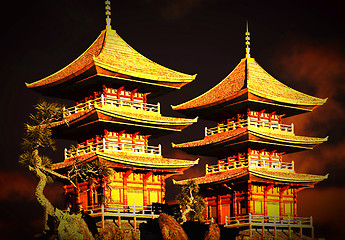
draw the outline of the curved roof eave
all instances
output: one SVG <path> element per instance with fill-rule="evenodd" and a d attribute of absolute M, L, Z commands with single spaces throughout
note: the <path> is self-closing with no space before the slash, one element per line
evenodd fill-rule
<path fill-rule="evenodd" d="M 88 49 L 76 59 L 65 67 L 49 76 L 32 83 L 25 83 L 28 88 L 33 88 L 46 87 L 68 81 L 83 72 L 86 66 L 97 65 L 111 71 L 114 71 L 131 76 L 135 78 L 141 78 L 151 81 L 162 82 L 161 86 L 165 87 L 164 82 L 178 84 L 177 88 L 178 89 L 194 80 L 198 74 L 191 75 L 175 71 L 160 65 L 145 57 L 136 51 L 131 47 L 113 30 L 107 30 L 103 30 L 101 33 Z M 166 87 L 170 87 L 168 84 Z"/>
<path fill-rule="evenodd" d="M 200 107 L 204 107 L 208 105 L 213 105 L 224 102 L 235 94 L 243 88 L 245 81 L 245 75 L 244 71 L 245 67 L 245 63 L 242 59 L 241 62 L 234 68 L 232 72 L 225 77 L 222 81 L 212 88 L 206 92 L 201 95 L 194 98 L 184 103 L 175 106 L 171 106 L 173 110 L 183 110 L 196 108 Z M 236 80 L 232 79 L 236 77 L 238 78 Z M 243 68 L 243 73 L 242 71 Z"/>
<path fill-rule="evenodd" d="M 255 95 L 275 101 L 295 105 L 300 105 L 319 106 L 324 104 L 327 100 L 308 95 L 291 88 L 274 78 L 257 63 L 254 58 L 247 58 L 247 69 L 248 73 L 247 78 L 247 85 L 249 92 Z"/>
<path fill-rule="evenodd" d="M 147 58 L 135 50 L 120 37 L 115 30 L 107 30 L 105 40 L 104 46 L 99 55 L 94 57 L 94 60 L 96 64 L 108 70 L 113 71 L 134 77 L 147 79 L 149 80 L 179 83 L 183 86 L 194 80 L 196 78 L 196 74 L 192 75 L 187 74 L 176 71 L 163 66 Z"/>
<path fill-rule="evenodd" d="M 58 71 L 40 80 L 36 81 L 32 83 L 25 83 L 28 88 L 35 88 L 49 85 L 58 82 L 63 82 L 69 79 L 79 71 L 83 69 L 86 65 L 94 64 L 93 56 L 98 55 L 102 50 L 105 37 L 106 30 L 103 30 L 97 38 L 85 52 L 83 53 L 76 59 L 65 67 Z"/>
<path fill-rule="evenodd" d="M 323 105 L 327 100 L 311 96 L 298 91 L 287 86 L 274 78 L 268 73 L 256 62 L 254 58 L 243 58 L 241 61 L 228 76 L 215 86 L 203 94 L 188 101 L 175 106 L 171 106 L 173 110 L 192 110 L 201 108 L 205 108 L 219 104 L 233 98 L 240 91 L 244 89 L 248 89 L 248 92 L 257 96 L 271 100 L 278 103 L 290 104 L 296 106 L 313 106 L 315 107 Z"/>
<path fill-rule="evenodd" d="M 257 169 L 255 170 L 248 168 L 248 171 L 255 176 L 268 179 L 286 182 L 299 182 L 303 183 L 318 182 L 322 181 L 328 178 L 328 174 L 324 175 L 326 176 L 307 174 L 302 174 L 293 172 L 292 175 L 290 172 L 290 177 L 288 176 L 280 176 L 281 173 L 280 173 L 276 171 L 271 171 L 265 170 L 267 171 L 261 171 Z"/>

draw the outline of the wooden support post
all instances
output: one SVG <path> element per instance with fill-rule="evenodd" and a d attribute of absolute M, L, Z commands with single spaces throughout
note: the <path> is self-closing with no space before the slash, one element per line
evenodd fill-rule
<path fill-rule="evenodd" d="M 274 225 L 274 238 L 277 239 L 277 236 L 276 225 Z"/>
<path fill-rule="evenodd" d="M 222 196 L 218 195 L 217 200 L 217 214 L 218 212 L 217 217 L 218 221 L 216 222 L 219 224 L 223 224 L 222 219 L 222 208 L 221 197 Z"/>
<path fill-rule="evenodd" d="M 136 217 L 134 215 L 134 221 L 133 226 L 134 224 L 134 230 L 136 230 Z"/>
<path fill-rule="evenodd" d="M 311 239 L 314 239 L 314 227 L 311 227 Z"/>
<path fill-rule="evenodd" d="M 265 233 L 264 228 L 264 224 L 262 227 L 262 237 L 264 240 L 264 235 Z"/>
<path fill-rule="evenodd" d="M 118 216 L 118 226 L 121 230 L 121 218 L 122 217 Z"/>
<path fill-rule="evenodd" d="M 102 214 L 101 219 L 102 217 L 102 227 L 104 230 L 105 225 L 104 218 L 104 204 L 101 205 Z"/>

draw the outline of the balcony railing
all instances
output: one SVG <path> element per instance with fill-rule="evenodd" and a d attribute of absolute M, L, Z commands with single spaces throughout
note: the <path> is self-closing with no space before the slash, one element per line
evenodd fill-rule
<path fill-rule="evenodd" d="M 248 214 L 250 215 L 246 215 L 234 217 L 230 217 L 226 216 L 225 221 L 225 226 L 228 227 L 236 227 L 240 225 L 265 226 L 283 226 L 290 227 L 288 226 L 299 227 L 311 227 L 313 226 L 313 222 L 312 217 L 304 217 L 282 216 L 267 216 Z"/>
<path fill-rule="evenodd" d="M 101 204 L 103 205 L 98 205 L 90 206 L 83 208 L 84 211 L 92 216 L 106 215 L 109 216 L 120 216 L 151 217 L 158 217 L 159 215 L 154 214 L 152 207 L 153 206 L 136 206 L 135 204 L 131 205 L 113 204 Z"/>
<path fill-rule="evenodd" d="M 291 163 L 286 162 L 268 161 L 264 160 L 248 159 L 250 160 L 247 159 L 240 161 L 233 161 L 228 163 L 224 163 L 215 165 L 208 166 L 210 165 L 206 164 L 206 174 L 220 172 L 238 168 L 245 167 L 253 167 L 270 169 L 274 169 L 285 170 L 294 171 L 294 164 L 293 160 Z"/>
<path fill-rule="evenodd" d="M 220 124 L 220 125 L 216 127 L 210 128 L 205 127 L 205 136 L 207 136 L 219 133 L 230 131 L 235 129 L 242 128 L 248 126 L 248 124 L 247 120 L 241 120 L 243 121 L 236 122 L 232 122 L 228 124 Z"/>
<path fill-rule="evenodd" d="M 105 140 L 105 138 L 104 137 L 102 141 L 83 146 L 78 147 L 74 149 L 70 149 L 68 150 L 65 148 L 64 154 L 66 159 L 76 156 L 93 152 L 98 152 L 117 151 L 128 152 L 144 154 L 157 155 L 161 155 L 161 145 L 155 146 L 142 145 L 136 144 L 116 142 Z"/>
<path fill-rule="evenodd" d="M 208 164 L 206 164 L 206 174 L 220 172 L 229 170 L 243 167 L 247 167 L 248 165 L 248 161 L 246 160 L 242 161 L 239 161 L 227 163 L 220 164 L 208 166 Z"/>
<path fill-rule="evenodd" d="M 292 123 L 291 125 L 281 124 L 263 121 L 253 120 L 252 121 L 249 117 L 248 119 L 242 120 L 238 122 L 231 122 L 227 124 L 220 124 L 220 125 L 216 127 L 210 128 L 205 127 L 205 136 L 207 136 L 219 133 L 230 131 L 236 129 L 245 127 L 250 126 L 254 126 L 258 128 L 265 128 L 273 130 L 277 130 L 292 133 L 294 133 L 294 126 Z"/>
<path fill-rule="evenodd" d="M 249 167 L 253 167 L 264 168 L 272 169 L 287 170 L 294 171 L 294 161 L 290 162 L 292 163 L 286 162 L 282 162 L 265 160 L 251 159 L 249 159 Z"/>
<path fill-rule="evenodd" d="M 125 218 L 127 219 L 133 218 L 133 224 L 136 229 L 136 219 L 151 218 L 157 218 L 160 216 L 153 212 L 152 206 L 142 206 L 130 205 L 110 204 L 100 204 L 102 205 L 89 206 L 82 209 L 86 213 L 93 217 L 101 217 L 102 226 L 104 229 L 105 218 L 115 218 L 119 221 L 117 223 L 120 228 L 121 226 L 121 218 Z"/>
<path fill-rule="evenodd" d="M 268 128 L 273 130 L 277 130 L 294 133 L 294 127 L 293 123 L 290 125 L 285 124 L 281 124 L 269 122 L 263 121 L 253 120 L 249 118 L 248 119 L 248 125 L 250 126 L 254 126 L 260 128 Z"/>
<path fill-rule="evenodd" d="M 119 99 L 112 97 L 104 96 L 102 93 L 101 97 L 88 101 L 84 103 L 81 103 L 75 106 L 65 109 L 64 113 L 64 117 L 66 117 L 75 113 L 83 111 L 94 108 L 95 105 L 99 106 L 103 106 L 107 105 L 117 107 L 129 107 L 133 109 L 147 111 L 155 112 L 160 113 L 160 103 L 154 104 L 125 100 Z"/>

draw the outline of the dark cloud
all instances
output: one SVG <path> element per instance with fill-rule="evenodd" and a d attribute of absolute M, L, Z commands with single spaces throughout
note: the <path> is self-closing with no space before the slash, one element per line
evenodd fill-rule
<path fill-rule="evenodd" d="M 345 220 L 343 217 L 344 210 L 343 205 L 345 197 L 345 188 L 330 187 L 328 188 L 304 190 L 299 193 L 298 214 L 302 216 L 313 216 L 313 221 L 315 225 L 320 226 L 320 229 L 316 228 L 316 235 L 319 237 L 327 237 L 327 239 L 338 240 L 343 239 L 343 229 L 345 224 Z"/>

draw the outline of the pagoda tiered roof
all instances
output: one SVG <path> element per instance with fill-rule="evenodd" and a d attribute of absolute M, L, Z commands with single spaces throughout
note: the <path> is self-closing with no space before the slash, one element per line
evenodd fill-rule
<path fill-rule="evenodd" d="M 170 117 L 163 116 L 157 112 L 145 111 L 133 109 L 126 107 L 118 107 L 93 105 L 89 108 L 85 108 L 66 117 L 60 121 L 53 123 L 52 127 L 55 137 L 70 139 L 83 138 L 97 134 L 104 129 L 111 129 L 114 131 L 121 131 L 126 128 L 126 132 L 139 132 L 142 134 L 148 134 L 154 136 L 162 135 L 171 132 L 180 131 L 194 123 L 197 122 L 197 118 L 193 119 Z"/>
<path fill-rule="evenodd" d="M 95 90 L 103 84 L 113 88 L 118 88 L 125 85 L 134 89 L 138 89 L 142 92 L 152 92 L 152 95 L 159 95 L 174 89 L 178 89 L 187 84 L 195 79 L 196 75 L 190 75 L 175 71 L 160 65 L 145 57 L 139 53 L 130 46 L 119 36 L 115 30 L 107 29 L 102 31 L 98 37 L 94 42 L 84 53 L 71 63 L 59 71 L 49 76 L 35 82 L 27 84 L 27 87 L 34 89 L 46 95 L 65 98 L 75 99 L 89 94 L 89 89 Z"/>
<path fill-rule="evenodd" d="M 260 179 L 265 181 L 270 180 L 274 181 L 277 183 L 286 183 L 307 184 L 311 184 L 313 185 L 328 178 L 328 174 L 324 176 L 320 175 L 305 174 L 297 173 L 293 171 L 285 171 L 273 170 L 247 167 L 238 168 L 226 171 L 222 171 L 210 174 L 206 174 L 205 176 L 187 179 L 185 180 L 174 181 L 174 184 L 181 185 L 186 185 L 188 181 L 192 180 L 199 184 L 212 184 L 223 183 L 237 179 L 246 180 L 260 181 Z"/>
<path fill-rule="evenodd" d="M 263 130 L 263 129 L 251 126 L 242 127 L 220 133 L 205 136 L 205 139 L 177 144 L 173 144 L 173 148 L 177 148 L 191 154 L 215 156 L 220 156 L 229 154 L 231 152 L 243 151 L 249 147 L 270 149 L 288 153 L 302 150 L 311 149 L 320 144 L 327 141 L 328 137 L 322 138 L 313 137 L 297 136 L 292 133 L 286 133 L 277 130 L 267 131 Z"/>
<path fill-rule="evenodd" d="M 176 106 L 172 106 L 173 110 L 179 111 L 187 115 L 194 116 L 199 116 L 206 119 L 214 120 L 218 120 L 241 110 L 249 108 L 254 109 L 263 109 L 275 111 L 279 114 L 283 114 L 290 116 L 301 113 L 311 111 L 317 107 L 324 104 L 327 100 L 307 95 L 291 88 L 280 82 L 269 74 L 256 62 L 254 58 L 248 57 L 242 59 L 242 60 L 229 75 L 213 88 L 201 95 L 191 100 Z"/>
<path fill-rule="evenodd" d="M 117 151 L 112 151 L 104 152 L 96 151 L 89 153 L 78 155 L 77 159 L 78 159 L 77 163 L 82 164 L 94 161 L 98 159 L 99 160 L 107 163 L 110 167 L 117 168 L 137 170 L 144 170 L 153 169 L 157 172 L 172 173 L 177 173 L 185 170 L 197 164 L 198 164 L 199 159 L 194 161 L 177 159 L 165 158 L 161 156 L 136 153 L 132 153 Z M 69 170 L 73 166 L 74 162 L 74 158 L 72 157 L 67 159 L 63 162 L 53 164 L 52 167 L 53 170 L 58 170 L 62 171 Z"/>

